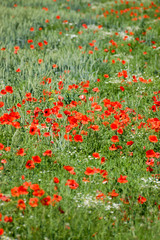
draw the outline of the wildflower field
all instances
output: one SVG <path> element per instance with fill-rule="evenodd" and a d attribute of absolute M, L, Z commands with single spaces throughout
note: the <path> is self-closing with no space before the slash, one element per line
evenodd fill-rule
<path fill-rule="evenodd" d="M 129 240 L 160 240 L 160 132 L 160 0 L 136 0 L 34 0 L 0 0 L 0 157 L 0 240 L 93 240 Z"/>

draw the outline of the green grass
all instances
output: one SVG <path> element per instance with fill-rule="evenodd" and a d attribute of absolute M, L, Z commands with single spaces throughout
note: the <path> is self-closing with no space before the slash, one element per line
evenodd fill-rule
<path fill-rule="evenodd" d="M 0 115 L 0 238 L 5 239 L 29 240 L 50 239 L 84 240 L 133 239 L 156 240 L 160 239 L 160 172 L 159 143 L 160 117 L 159 113 L 160 99 L 160 49 L 160 2 L 156 0 L 152 2 L 148 0 L 123 2 L 124 1 L 82 0 L 73 1 L 58 0 L 54 2 L 50 0 L 0 1 L 0 20 L 1 24 L 0 37 Z M 29 169 L 25 164 L 35 156 L 41 157 L 41 163 L 35 163 L 35 167 Z M 44 189 L 44 194 L 35 196 L 31 184 L 38 184 L 40 189 Z M 69 179 L 73 179 L 78 183 L 77 188 L 73 189 L 66 184 Z M 30 199 L 37 197 L 38 205 L 34 207 L 29 204 Z M 7 86 L 13 87 L 13 93 L 3 93 Z M 127 183 L 119 182 L 120 175 L 127 176 Z M 86 175 L 86 169 L 90 167 L 95 173 Z M 19 200 L 23 200 L 25 206 L 21 208 L 17 205 Z M 30 131 L 33 124 L 37 130 L 33 136 Z M 45 150 L 52 150 L 52 156 L 45 156 Z M 59 202 L 53 199 L 55 194 L 62 197 Z M 18 155 L 17 151 L 23 147 L 25 154 Z M 119 142 L 112 142 L 111 137 L 118 136 Z M 49 197 L 52 201 L 44 204 L 44 198 Z M 147 156 L 148 150 L 154 150 L 152 156 Z M 114 189 L 119 196 L 110 196 Z M 76 141 L 77 134 L 82 137 L 82 141 Z M 74 167 L 69 171 L 65 170 L 64 166 Z M 15 112 L 21 116 L 16 118 L 12 118 Z M 100 157 L 96 159 L 92 153 L 98 153 Z M 117 124 L 117 128 L 112 130 L 112 123 Z M 12 193 L 17 186 L 17 197 Z M 71 137 L 72 141 L 66 141 L 66 135 Z M 149 136 L 155 136 L 156 142 L 151 140 Z M 59 178 L 59 183 L 54 182 L 55 177 Z M 145 201 L 140 203 L 140 197 L 144 197 Z M 9 223 L 6 216 L 13 218 Z M 30 49 L 30 45 L 34 45 L 34 49 Z M 20 47 L 16 54 L 16 47 Z M 125 69 L 127 76 L 123 75 Z M 43 47 L 38 46 L 43 42 Z M 123 128 L 123 133 L 118 131 Z M 10 147 L 9 152 L 5 147 Z M 110 75 L 106 79 L 105 74 Z M 131 145 L 126 144 L 133 141 Z M 34 27 L 34 31 L 29 30 Z M 20 68 L 20 72 L 15 71 Z"/>

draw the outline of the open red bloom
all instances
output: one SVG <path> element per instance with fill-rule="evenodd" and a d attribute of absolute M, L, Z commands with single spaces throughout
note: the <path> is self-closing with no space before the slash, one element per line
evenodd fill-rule
<path fill-rule="evenodd" d="M 4 102 L 1 101 L 0 103 L 0 107 L 1 109 L 4 105 Z"/>
<path fill-rule="evenodd" d="M 112 130 L 117 130 L 118 129 L 118 125 L 114 123 L 113 122 L 110 126 Z"/>
<path fill-rule="evenodd" d="M 99 87 L 96 87 L 92 89 L 92 91 L 97 92 L 101 91 L 97 88 Z"/>
<path fill-rule="evenodd" d="M 120 178 L 118 178 L 117 182 L 122 183 L 127 183 L 129 181 L 125 179 L 128 177 L 126 176 L 124 176 L 120 175 Z"/>
<path fill-rule="evenodd" d="M 112 135 L 111 141 L 114 142 L 119 142 L 119 139 L 117 135 L 113 136 Z"/>
<path fill-rule="evenodd" d="M 134 142 L 132 141 L 128 141 L 127 144 L 129 146 L 133 145 Z"/>
<path fill-rule="evenodd" d="M 74 141 L 77 142 L 83 142 L 82 136 L 80 135 L 75 135 L 74 137 Z"/>
<path fill-rule="evenodd" d="M 91 167 L 87 167 L 85 173 L 87 175 L 92 175 L 96 173 L 95 168 L 92 169 Z"/>
<path fill-rule="evenodd" d="M 32 160 L 28 160 L 25 166 L 27 169 L 31 169 L 35 168 L 34 161 Z"/>
<path fill-rule="evenodd" d="M 30 186 L 30 190 L 31 189 L 35 191 L 40 189 L 39 184 L 31 184 Z"/>
<path fill-rule="evenodd" d="M 20 196 L 19 189 L 18 187 L 15 187 L 11 189 L 11 195 L 14 197 L 19 197 Z"/>
<path fill-rule="evenodd" d="M 54 194 L 53 197 L 52 201 L 60 202 L 62 199 L 62 197 L 56 194 Z"/>
<path fill-rule="evenodd" d="M 109 78 L 109 75 L 108 74 L 104 74 L 105 79 L 106 78 Z"/>
<path fill-rule="evenodd" d="M 13 222 L 13 220 L 11 216 L 10 217 L 6 216 L 4 216 L 4 221 L 7 222 Z"/>
<path fill-rule="evenodd" d="M 13 90 L 11 86 L 6 86 L 5 88 L 6 92 L 10 93 L 11 95 L 13 92 Z"/>
<path fill-rule="evenodd" d="M 37 131 L 37 126 L 33 124 L 30 126 L 30 131 L 28 132 L 32 135 L 36 135 L 35 134 Z"/>
<path fill-rule="evenodd" d="M 19 210 L 24 210 L 26 207 L 26 205 L 23 199 L 19 199 L 18 202 L 17 208 L 21 209 Z"/>
<path fill-rule="evenodd" d="M 79 185 L 76 181 L 72 179 L 68 179 L 65 185 L 68 185 L 71 189 L 75 189 L 79 187 Z"/>
<path fill-rule="evenodd" d="M 151 150 L 146 151 L 146 157 L 149 158 L 155 157 L 155 153 L 154 150 L 151 149 Z"/>
<path fill-rule="evenodd" d="M 37 156 L 32 156 L 32 158 L 35 164 L 36 163 L 40 163 L 41 162 L 41 158 L 40 157 L 36 155 Z"/>
<path fill-rule="evenodd" d="M 30 206 L 33 207 L 37 207 L 38 205 L 38 203 L 39 199 L 37 198 L 30 198 L 29 203 Z"/>
<path fill-rule="evenodd" d="M 69 172 L 71 174 L 75 175 L 76 173 L 74 171 L 74 167 L 68 166 L 64 166 L 63 168 Z"/>
<path fill-rule="evenodd" d="M 51 158 L 52 154 L 52 151 L 50 150 L 46 150 L 43 154 L 43 156 L 50 156 Z"/>
<path fill-rule="evenodd" d="M 42 205 L 47 205 L 47 206 L 51 204 L 51 197 L 49 196 L 46 197 L 41 200 Z"/>
<path fill-rule="evenodd" d="M 22 186 L 24 185 L 20 186 L 19 185 L 18 190 L 20 195 L 26 195 L 30 192 L 27 191 L 28 186 Z"/>
<path fill-rule="evenodd" d="M 55 183 L 59 183 L 59 179 L 56 177 L 55 176 L 53 180 L 54 182 Z"/>
<path fill-rule="evenodd" d="M 120 89 L 122 92 L 125 91 L 124 87 L 122 86 L 120 86 Z"/>
<path fill-rule="evenodd" d="M 154 135 L 150 135 L 149 137 L 149 141 L 154 143 L 158 142 L 158 138 Z"/>
<path fill-rule="evenodd" d="M 24 151 L 24 148 L 20 148 L 19 151 L 18 149 L 16 155 L 23 156 L 27 155 L 26 154 Z"/>
<path fill-rule="evenodd" d="M 11 149 L 11 147 L 6 147 L 4 150 L 7 152 L 9 152 Z"/>
<path fill-rule="evenodd" d="M 143 196 L 139 196 L 138 199 L 138 203 L 142 204 L 148 200 L 144 197 Z"/>
<path fill-rule="evenodd" d="M 92 154 L 93 157 L 99 159 L 100 157 L 99 153 L 95 152 Z"/>
<path fill-rule="evenodd" d="M 116 148 L 115 144 L 112 144 L 110 148 L 109 146 L 109 150 L 112 151 L 117 150 L 117 146 Z"/>
<path fill-rule="evenodd" d="M 96 198 L 98 200 L 104 200 L 105 197 L 106 199 L 106 195 L 102 193 L 101 193 L 97 195 Z"/>
<path fill-rule="evenodd" d="M 64 139 L 71 142 L 72 140 L 72 136 L 70 135 L 65 134 L 64 137 Z"/>
<path fill-rule="evenodd" d="M 3 150 L 4 148 L 4 146 L 1 142 L 0 144 L 0 150 Z"/>
<path fill-rule="evenodd" d="M 4 231 L 1 227 L 0 230 L 0 236 L 3 235 Z"/>
<path fill-rule="evenodd" d="M 45 193 L 46 192 L 42 189 L 38 189 L 36 190 L 32 193 L 34 197 L 35 196 L 40 197 L 44 195 Z"/>
<path fill-rule="evenodd" d="M 111 198 L 119 196 L 118 192 L 117 194 L 114 188 L 111 193 L 110 191 L 108 194 L 108 196 L 109 196 L 113 197 Z"/>

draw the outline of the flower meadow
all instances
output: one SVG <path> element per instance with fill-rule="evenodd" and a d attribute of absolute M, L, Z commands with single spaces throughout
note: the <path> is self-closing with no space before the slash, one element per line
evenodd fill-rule
<path fill-rule="evenodd" d="M 0 239 L 7 240 L 48 240 L 52 239 L 85 240 L 97 239 L 98 240 L 120 239 L 155 240 L 160 239 L 160 113 L 160 1 L 140 0 L 119 0 L 115 1 L 105 0 L 10 0 L 4 1 L 0 0 L 0 20 L 1 24 L 0 33 Z"/>

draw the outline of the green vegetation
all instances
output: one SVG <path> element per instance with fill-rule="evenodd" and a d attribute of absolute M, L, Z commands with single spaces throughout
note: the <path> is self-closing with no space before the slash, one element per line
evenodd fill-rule
<path fill-rule="evenodd" d="M 160 240 L 160 147 L 159 143 L 160 120 L 159 116 L 160 96 L 160 1 L 156 0 L 154 2 L 147 0 L 140 1 L 74 0 L 27 0 L 16 1 L 10 0 L 4 1 L 0 0 L 0 118 L 0 239 L 17 240 L 64 239 L 71 240 L 122 240 L 134 239 L 141 240 Z"/>

